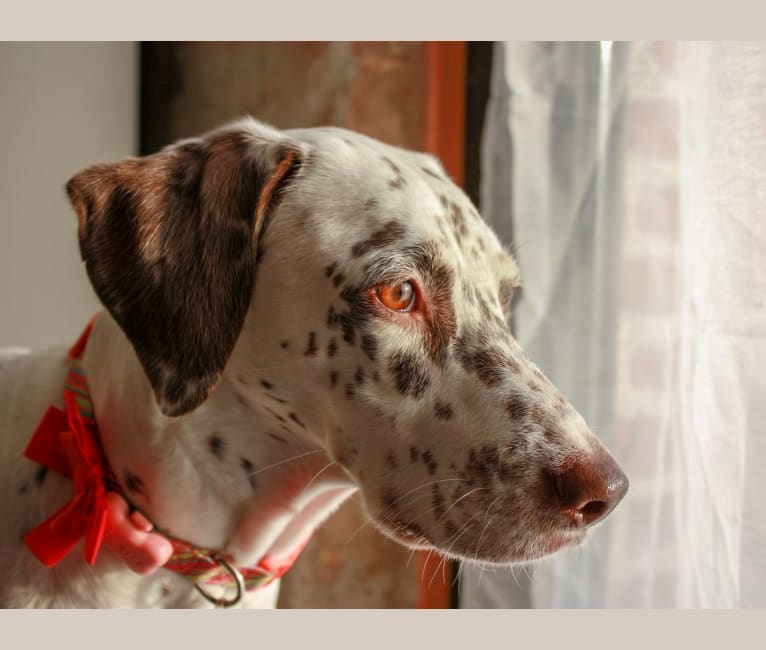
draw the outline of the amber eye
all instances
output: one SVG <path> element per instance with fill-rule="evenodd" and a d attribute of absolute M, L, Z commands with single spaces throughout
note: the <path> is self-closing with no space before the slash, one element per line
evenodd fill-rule
<path fill-rule="evenodd" d="M 393 311 L 409 311 L 414 307 L 416 294 L 413 284 L 409 281 L 405 281 L 397 284 L 383 285 L 376 288 L 375 293 L 382 304 Z"/>

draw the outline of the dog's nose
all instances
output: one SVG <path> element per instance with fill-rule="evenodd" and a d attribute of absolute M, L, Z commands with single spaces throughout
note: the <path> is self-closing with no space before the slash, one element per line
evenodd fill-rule
<path fill-rule="evenodd" d="M 612 457 L 607 454 L 602 453 L 592 456 L 579 455 L 568 459 L 562 464 L 564 470 L 555 474 L 555 489 L 559 507 L 563 513 L 569 517 L 576 526 L 588 526 L 603 518 L 621 501 L 628 489 L 628 479 Z"/>

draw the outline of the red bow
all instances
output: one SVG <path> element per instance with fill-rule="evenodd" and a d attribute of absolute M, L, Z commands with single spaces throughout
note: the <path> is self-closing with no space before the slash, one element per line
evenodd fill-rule
<path fill-rule="evenodd" d="M 32 460 L 54 470 L 73 481 L 74 494 L 70 501 L 47 520 L 30 531 L 23 541 L 45 566 L 52 567 L 65 557 L 84 535 L 85 541 L 85 559 L 90 564 L 94 564 L 103 539 L 107 520 L 103 463 L 100 447 L 91 428 L 84 420 L 77 404 L 75 396 L 71 391 L 65 391 L 64 396 L 66 411 L 50 406 L 46 412 L 25 451 L 25 455 Z"/>

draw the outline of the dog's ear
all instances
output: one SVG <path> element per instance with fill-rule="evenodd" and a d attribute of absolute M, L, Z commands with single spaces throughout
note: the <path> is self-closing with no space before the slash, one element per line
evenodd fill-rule
<path fill-rule="evenodd" d="M 89 168 L 74 176 L 65 186 L 78 217 L 80 251 L 97 295 L 131 341 L 153 388 L 162 412 L 173 417 L 188 412 L 203 402 L 219 380 L 241 330 L 253 289 L 259 236 L 267 214 L 274 207 L 290 178 L 294 178 L 304 160 L 301 145 L 272 129 L 250 121 L 246 125 L 225 128 L 200 139 L 185 141 L 149 156 Z"/>

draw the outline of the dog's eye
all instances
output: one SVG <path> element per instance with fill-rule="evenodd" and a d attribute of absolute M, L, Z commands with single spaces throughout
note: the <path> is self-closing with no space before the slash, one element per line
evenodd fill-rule
<path fill-rule="evenodd" d="M 409 281 L 405 281 L 397 284 L 387 284 L 379 286 L 375 289 L 375 293 L 379 301 L 386 307 L 394 311 L 400 311 L 404 312 L 412 310 L 415 304 L 416 298 L 416 292 L 413 283 Z"/>

